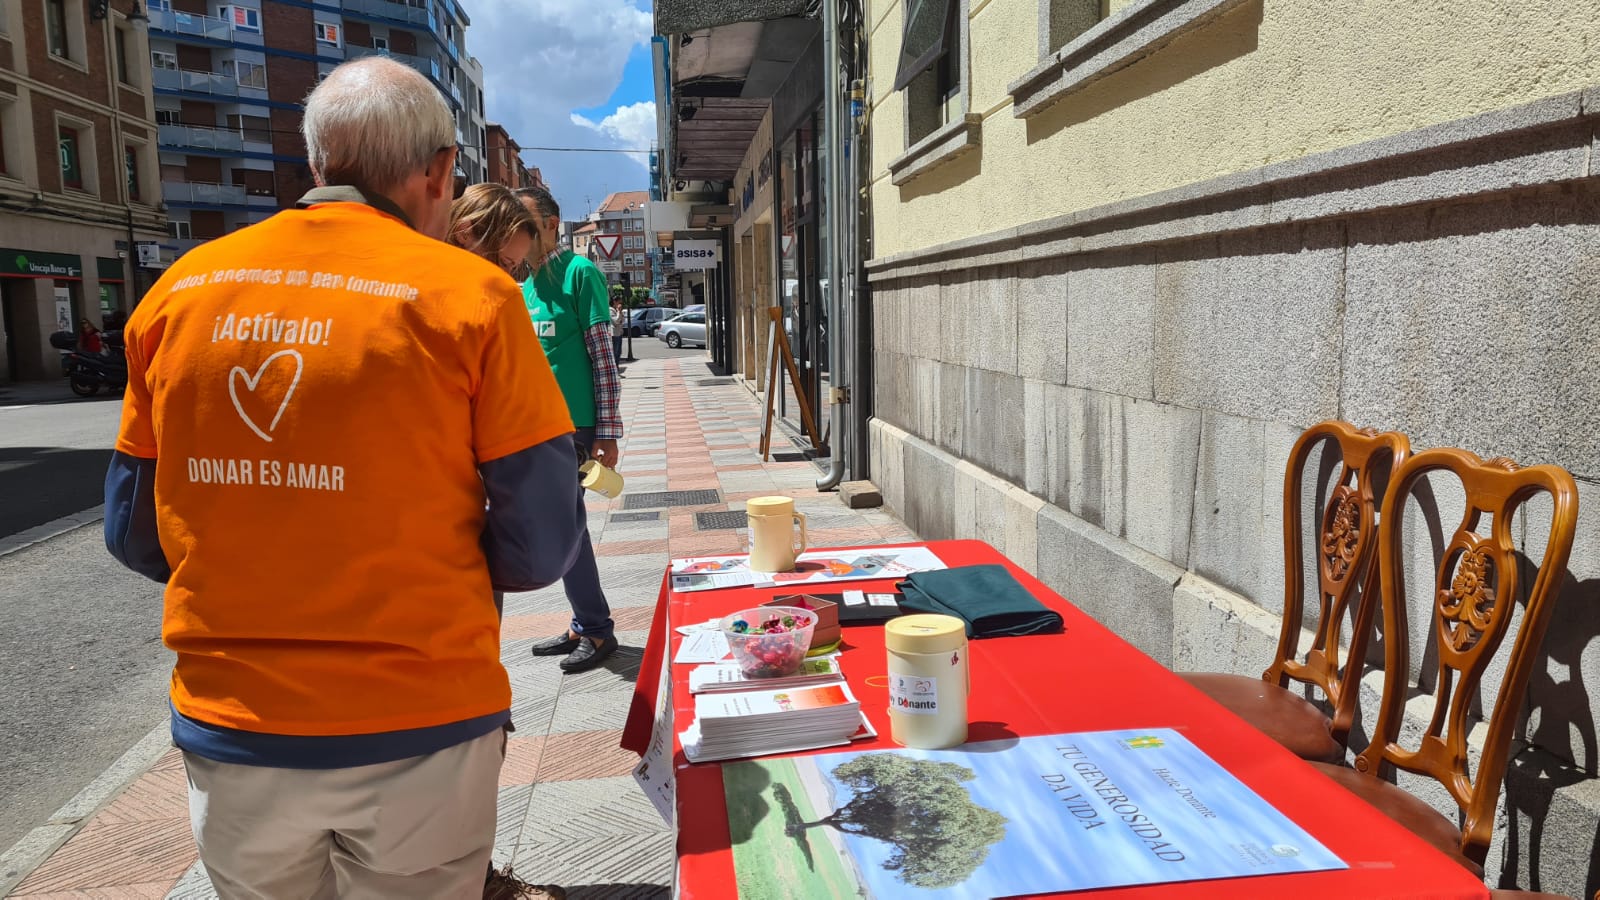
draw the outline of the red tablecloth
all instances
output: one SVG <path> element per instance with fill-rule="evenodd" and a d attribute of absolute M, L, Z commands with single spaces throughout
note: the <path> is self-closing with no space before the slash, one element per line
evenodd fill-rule
<path fill-rule="evenodd" d="M 1262 896 L 1337 898 L 1488 898 L 1486 886 L 1461 867 L 1371 808 L 1090 618 L 982 541 L 947 541 L 927 544 L 949 566 L 1001 563 L 1042 602 L 1063 614 L 1063 634 L 976 640 L 970 646 L 973 691 L 969 701 L 970 741 L 1071 732 L 1173 727 L 1350 865 L 1346 870 L 1110 889 L 1072 894 L 1130 898 L 1234 898 Z M 675 739 L 680 897 L 696 900 L 737 897 L 720 765 L 690 765 Z M 796 588 L 730 589 L 677 594 L 664 581 L 622 745 L 642 754 L 650 735 L 661 665 L 668 662 L 682 638 L 667 627 L 702 621 L 754 605 Z M 868 678 L 885 673 L 886 659 L 882 626 L 845 626 L 842 666 L 879 738 L 851 743 L 850 750 L 894 747 L 887 717 L 887 688 L 869 685 Z M 687 685 L 688 665 L 672 671 L 675 734 L 692 722 L 694 704 Z M 890 589 L 891 581 L 852 583 L 849 587 L 870 591 Z"/>

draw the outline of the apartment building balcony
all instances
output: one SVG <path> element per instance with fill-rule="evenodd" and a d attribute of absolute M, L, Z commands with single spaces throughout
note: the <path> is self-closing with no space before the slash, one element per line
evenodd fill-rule
<path fill-rule="evenodd" d="M 234 76 L 226 73 L 188 70 L 154 69 L 153 74 L 153 86 L 157 89 L 209 95 L 218 98 L 237 98 L 251 100 L 265 100 L 268 96 L 267 89 L 240 85 Z"/>
<path fill-rule="evenodd" d="M 182 125 L 161 125 L 158 129 L 158 140 L 161 145 L 182 148 L 227 151 L 243 151 L 245 142 L 238 130 Z"/>
<path fill-rule="evenodd" d="M 346 47 L 346 60 L 352 60 L 372 56 L 384 56 L 411 67 L 427 76 L 437 85 L 443 85 L 443 73 L 439 63 L 430 58 L 380 49 L 350 45 Z"/>
<path fill-rule="evenodd" d="M 400 23 L 415 28 L 426 28 L 431 32 L 437 34 L 439 29 L 431 8 L 419 9 L 388 0 L 341 0 L 340 6 L 343 10 L 387 21 Z"/>
<path fill-rule="evenodd" d="M 246 189 L 242 186 L 193 182 L 164 182 L 162 184 L 162 197 L 168 204 L 187 206 L 221 206 L 242 207 L 247 204 Z"/>
<path fill-rule="evenodd" d="M 211 16 L 180 12 L 172 9 L 148 9 L 150 31 L 179 39 L 196 38 L 225 43 L 237 43 L 260 46 L 264 43 L 260 30 L 237 29 L 230 20 Z"/>

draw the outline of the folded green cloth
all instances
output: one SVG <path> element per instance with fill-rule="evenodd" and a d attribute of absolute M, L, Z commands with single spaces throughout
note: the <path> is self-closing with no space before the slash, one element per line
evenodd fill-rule
<path fill-rule="evenodd" d="M 1060 632 L 1063 626 L 1061 616 L 1038 601 L 1001 565 L 989 564 L 913 573 L 898 585 L 904 596 L 900 606 L 907 611 L 951 615 L 965 620 L 967 637 L 1010 636 Z"/>

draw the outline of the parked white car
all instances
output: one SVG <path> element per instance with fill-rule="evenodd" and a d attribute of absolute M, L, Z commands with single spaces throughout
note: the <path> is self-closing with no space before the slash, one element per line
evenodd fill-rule
<path fill-rule="evenodd" d="M 704 312 L 686 312 L 681 315 L 663 322 L 658 328 L 657 336 L 670 347 L 676 349 L 687 344 L 702 347 L 706 347 L 706 328 Z"/>

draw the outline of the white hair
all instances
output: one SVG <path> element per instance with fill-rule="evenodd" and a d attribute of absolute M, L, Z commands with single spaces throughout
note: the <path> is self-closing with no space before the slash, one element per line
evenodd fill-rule
<path fill-rule="evenodd" d="M 302 125 L 311 169 L 324 185 L 353 185 L 380 192 L 394 188 L 412 174 L 425 169 L 439 150 L 455 146 L 455 121 L 440 91 L 417 70 L 384 57 L 369 57 L 339 65 L 307 97 Z"/>

